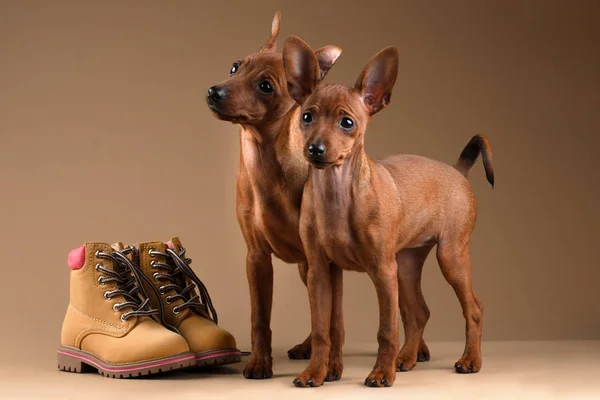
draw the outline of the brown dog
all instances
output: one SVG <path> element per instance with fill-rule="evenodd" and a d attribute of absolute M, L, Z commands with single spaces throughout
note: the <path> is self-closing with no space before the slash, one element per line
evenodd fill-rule
<path fill-rule="evenodd" d="M 276 52 L 276 44 L 280 26 L 280 14 L 278 11 L 273 20 L 270 38 L 260 51 L 234 63 L 230 73 L 230 78 L 208 90 L 207 104 L 217 118 L 239 124 L 241 150 L 236 192 L 237 216 L 247 247 L 246 265 L 251 297 L 251 324 L 252 352 L 250 360 L 244 371 L 244 377 L 258 379 L 272 377 L 271 338 L 270 322 L 272 302 L 273 284 L 272 254 L 289 263 L 298 263 L 301 277 L 306 285 L 307 264 L 299 234 L 299 217 L 302 193 L 308 175 L 308 164 L 302 155 L 303 140 L 299 127 L 300 109 L 288 93 L 285 73 L 281 54 Z M 341 53 L 341 49 L 335 46 L 327 46 L 315 51 L 315 58 L 318 62 L 316 83 L 323 78 Z M 295 347 L 288 352 L 290 358 L 310 358 L 310 335 L 304 343 Z M 342 323 L 334 321 L 332 325 L 337 327 L 336 336 L 343 336 Z M 341 375 L 341 367 L 332 367 L 332 375 Z M 341 304 L 339 304 L 339 316 L 341 321 Z"/>
<path fill-rule="evenodd" d="M 370 61 L 359 76 L 354 88 L 336 84 L 318 84 L 319 63 L 311 48 L 297 37 L 286 39 L 283 55 L 290 94 L 302 106 L 301 129 L 304 139 L 303 156 L 312 164 L 302 200 L 300 223 L 300 233 L 308 262 L 308 288 L 312 319 L 312 355 L 308 368 L 293 381 L 296 386 L 320 386 L 326 380 L 331 349 L 336 346 L 330 333 L 332 306 L 336 296 L 331 289 L 339 285 L 335 265 L 343 269 L 367 272 L 375 285 L 380 309 L 379 348 L 377 360 L 373 370 L 364 381 L 367 386 L 391 386 L 395 379 L 396 367 L 414 366 L 428 313 L 420 289 L 420 279 L 423 262 L 433 246 L 437 244 L 437 257 L 444 276 L 454 289 L 460 301 L 466 321 L 466 347 L 463 355 L 455 365 L 456 372 L 467 373 L 477 372 L 481 367 L 481 336 L 483 308 L 472 289 L 470 268 L 469 245 L 476 218 L 476 202 L 466 176 L 481 151 L 488 180 L 493 184 L 490 146 L 484 136 L 476 135 L 464 149 L 455 168 L 440 162 L 417 156 L 399 155 L 376 161 L 369 158 L 364 151 L 364 136 L 370 117 L 388 105 L 398 70 L 398 50 L 393 47 L 385 48 Z M 399 353 L 397 310 L 398 299 L 405 324 L 406 342 Z"/>

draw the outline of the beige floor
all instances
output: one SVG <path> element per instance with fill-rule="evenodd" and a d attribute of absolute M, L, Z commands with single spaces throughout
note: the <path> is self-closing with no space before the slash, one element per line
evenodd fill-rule
<path fill-rule="evenodd" d="M 123 398 L 164 399 L 285 399 L 353 398 L 360 399 L 376 398 L 429 399 L 440 398 L 461 399 L 600 399 L 600 341 L 582 342 L 489 342 L 484 344 L 484 367 L 477 375 L 459 375 L 453 372 L 451 367 L 462 351 L 462 343 L 430 343 L 433 359 L 426 363 L 420 363 L 414 371 L 398 374 L 394 388 L 365 388 L 362 383 L 375 359 L 375 346 L 347 346 L 346 351 L 344 376 L 340 382 L 326 383 L 324 387 L 303 389 L 293 387 L 292 380 L 307 362 L 287 360 L 283 348 L 275 352 L 275 376 L 272 380 L 252 381 L 243 379 L 240 374 L 244 363 L 204 372 L 181 372 L 148 379 L 122 380 L 107 379 L 93 373 L 79 374 L 60 372 L 54 369 L 54 360 L 49 352 L 45 359 L 22 359 L 19 364 L 3 363 L 0 367 L 0 399 L 20 398 L 93 399 L 119 399 Z"/>

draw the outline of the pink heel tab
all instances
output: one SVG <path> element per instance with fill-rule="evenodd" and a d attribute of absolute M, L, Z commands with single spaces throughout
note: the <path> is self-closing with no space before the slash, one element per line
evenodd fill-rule
<path fill-rule="evenodd" d="M 71 250 L 68 255 L 68 265 L 71 270 L 78 270 L 82 268 L 85 262 L 85 257 L 86 249 L 84 244 L 81 247 Z"/>
<path fill-rule="evenodd" d="M 170 241 L 166 242 L 165 244 L 169 249 L 173 250 L 174 246 L 173 248 L 173 243 Z"/>

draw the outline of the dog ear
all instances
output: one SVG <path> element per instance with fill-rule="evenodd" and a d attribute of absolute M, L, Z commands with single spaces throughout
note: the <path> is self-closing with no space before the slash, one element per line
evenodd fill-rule
<path fill-rule="evenodd" d="M 316 50 L 315 54 L 317 58 L 320 70 L 320 79 L 322 80 L 326 75 L 330 69 L 335 63 L 342 51 L 340 47 L 332 45 L 328 46 L 325 46 Z"/>
<path fill-rule="evenodd" d="M 392 90 L 398 74 L 399 52 L 396 47 L 391 46 L 385 48 L 375 55 L 367 64 L 358 78 L 355 85 L 355 89 L 359 91 L 364 103 L 371 115 L 375 114 L 389 104 Z"/>
<path fill-rule="evenodd" d="M 281 15 L 280 11 L 277 11 L 272 21 L 271 34 L 265 45 L 260 49 L 260 52 L 272 52 L 276 50 L 277 42 L 277 38 L 279 34 L 280 30 Z"/>
<path fill-rule="evenodd" d="M 310 46 L 296 36 L 290 36 L 285 41 L 283 51 L 283 61 L 287 79 L 287 85 L 289 94 L 298 104 L 302 104 L 305 99 L 310 95 L 320 80 L 321 76 L 321 72 L 318 59 Z"/>

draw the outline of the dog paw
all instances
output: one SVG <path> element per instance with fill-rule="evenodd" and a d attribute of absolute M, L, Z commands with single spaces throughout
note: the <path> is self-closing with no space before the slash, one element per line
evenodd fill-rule
<path fill-rule="evenodd" d="M 420 347 L 417 356 L 417 362 L 425 362 L 430 360 L 430 352 L 427 346 L 424 341 L 421 341 Z"/>
<path fill-rule="evenodd" d="M 482 361 L 480 356 L 472 356 L 464 355 L 455 363 L 454 368 L 457 373 L 463 374 L 467 374 L 476 373 L 480 371 L 482 365 Z"/>
<path fill-rule="evenodd" d="M 299 344 L 295 346 L 287 352 L 289 360 L 290 359 L 300 360 L 303 359 L 310 359 L 311 355 L 311 347 L 310 340 L 307 344 L 306 342 Z"/>
<path fill-rule="evenodd" d="M 327 367 L 325 366 L 318 368 L 314 369 L 310 366 L 302 372 L 299 376 L 294 379 L 293 384 L 297 387 L 317 387 L 322 386 L 325 381 L 327 374 Z"/>
<path fill-rule="evenodd" d="M 427 346 L 422 340 L 418 348 L 418 349 L 414 349 L 403 347 L 398 356 L 396 370 L 400 372 L 406 372 L 411 370 L 417 366 L 417 362 L 424 362 L 430 360 L 430 355 L 429 350 Z M 416 351 L 416 355 L 414 352 Z"/>
<path fill-rule="evenodd" d="M 364 384 L 369 387 L 388 387 L 392 386 L 395 380 L 396 375 L 396 371 L 394 369 L 388 370 L 381 368 L 374 368 L 372 372 L 368 376 L 365 380 Z"/>
<path fill-rule="evenodd" d="M 407 349 L 402 349 L 398 355 L 396 362 L 396 371 L 402 372 L 406 372 L 412 370 L 417 364 L 418 354 L 414 354 L 414 350 Z"/>
<path fill-rule="evenodd" d="M 328 367 L 327 375 L 326 376 L 325 381 L 328 382 L 336 381 L 341 379 L 343 370 L 343 362 L 340 360 L 330 360 Z"/>
<path fill-rule="evenodd" d="M 400 358 L 397 364 L 396 371 L 401 372 L 407 372 L 413 369 L 417 364 L 417 359 L 415 358 Z"/>
<path fill-rule="evenodd" d="M 261 360 L 256 358 L 252 358 L 246 366 L 243 372 L 243 376 L 247 379 L 267 379 L 273 377 L 272 366 L 272 362 L 270 358 Z"/>

